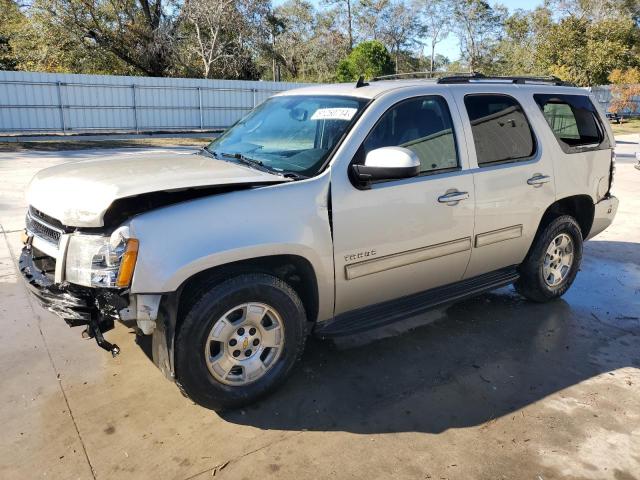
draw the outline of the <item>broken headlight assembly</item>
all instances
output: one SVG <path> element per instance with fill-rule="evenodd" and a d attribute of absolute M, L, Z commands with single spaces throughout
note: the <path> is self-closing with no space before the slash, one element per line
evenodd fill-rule
<path fill-rule="evenodd" d="M 66 257 L 65 278 L 68 282 L 90 287 L 119 288 L 125 288 L 130 286 L 137 258 L 138 248 L 138 240 L 130 237 L 128 226 L 117 228 L 109 237 L 98 235 L 74 234 L 70 236 Z"/>

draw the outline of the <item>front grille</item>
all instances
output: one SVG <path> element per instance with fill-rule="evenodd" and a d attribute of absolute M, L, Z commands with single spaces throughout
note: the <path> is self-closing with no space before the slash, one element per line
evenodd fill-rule
<path fill-rule="evenodd" d="M 25 221 L 27 231 L 40 238 L 41 238 L 57 247 L 59 244 L 60 238 L 63 233 L 63 230 L 52 225 L 41 219 L 38 215 L 39 212 L 31 207 L 27 213 Z"/>
<path fill-rule="evenodd" d="M 32 206 L 29 206 L 29 212 L 33 218 L 41 221 L 56 229 L 63 231 L 64 227 L 62 223 L 58 220 L 48 215 Z"/>

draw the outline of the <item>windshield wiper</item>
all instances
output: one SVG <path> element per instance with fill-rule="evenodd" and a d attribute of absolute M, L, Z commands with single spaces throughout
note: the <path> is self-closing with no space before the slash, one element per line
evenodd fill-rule
<path fill-rule="evenodd" d="M 207 152 L 205 153 L 214 158 L 216 158 L 214 152 L 208 149 L 208 146 L 205 146 L 201 148 L 199 152 L 200 153 Z"/>
<path fill-rule="evenodd" d="M 293 179 L 294 180 L 301 180 L 309 178 L 308 176 L 302 175 L 292 171 L 284 171 L 283 174 L 284 177 Z"/>
<path fill-rule="evenodd" d="M 309 178 L 310 177 L 291 171 L 284 170 L 283 171 L 266 166 L 261 160 L 251 158 L 240 153 L 218 152 L 210 150 L 206 146 L 201 149 L 205 151 L 214 158 L 219 159 L 222 157 L 227 158 L 231 158 L 238 161 L 242 164 L 264 172 L 295 180 L 300 180 Z"/>
<path fill-rule="evenodd" d="M 264 164 L 261 160 L 250 158 L 243 154 L 239 153 L 217 152 L 214 151 L 213 153 L 215 157 L 219 156 L 228 158 L 232 158 L 236 160 L 240 163 L 246 166 L 268 173 L 276 175 L 282 176 L 282 173 L 275 170 L 264 165 Z"/>

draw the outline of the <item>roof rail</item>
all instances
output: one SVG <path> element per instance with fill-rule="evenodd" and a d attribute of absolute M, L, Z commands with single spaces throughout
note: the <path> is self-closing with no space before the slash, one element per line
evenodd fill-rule
<path fill-rule="evenodd" d="M 393 74 L 387 75 L 377 76 L 371 79 L 371 81 L 391 80 L 395 80 L 407 78 L 424 78 L 428 79 L 435 78 L 435 75 L 443 73 L 441 72 L 418 71 L 416 72 L 412 72 Z"/>
<path fill-rule="evenodd" d="M 493 82 L 498 83 L 529 84 L 544 84 L 560 86 L 575 86 L 572 84 L 564 81 L 554 76 L 486 76 L 477 72 L 472 72 L 465 74 L 458 74 L 446 76 L 438 78 L 437 83 L 444 84 L 477 83 L 475 82 L 485 83 L 489 83 Z"/>
<path fill-rule="evenodd" d="M 440 84 L 452 84 L 482 82 L 488 82 L 522 84 L 544 84 L 562 86 L 575 86 L 572 84 L 564 81 L 554 76 L 501 76 L 485 75 L 478 72 L 465 72 L 463 73 L 418 71 L 403 73 L 379 76 L 372 78 L 371 81 L 396 80 L 416 78 L 434 79 Z"/>

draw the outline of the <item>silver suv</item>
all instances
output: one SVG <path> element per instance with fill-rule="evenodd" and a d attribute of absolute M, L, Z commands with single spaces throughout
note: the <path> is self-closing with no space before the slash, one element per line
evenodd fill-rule
<path fill-rule="evenodd" d="M 216 409 L 244 406 L 276 388 L 289 375 L 311 332 L 322 337 L 349 335 L 423 313 L 431 307 L 510 284 L 531 301 L 544 302 L 560 297 L 571 286 L 579 269 L 583 242 L 610 226 L 619 202 L 610 194 L 614 171 L 613 136 L 605 116 L 585 90 L 564 85 L 555 79 L 512 77 L 491 78 L 471 75 L 428 80 L 388 80 L 316 86 L 291 91 L 271 97 L 196 155 L 152 155 L 71 163 L 40 171 L 30 183 L 25 244 L 20 260 L 22 274 L 41 303 L 73 325 L 86 325 L 85 333 L 115 355 L 119 349 L 102 336 L 118 320 L 137 326 L 139 333 L 152 336 L 154 362 L 195 402 Z"/>

